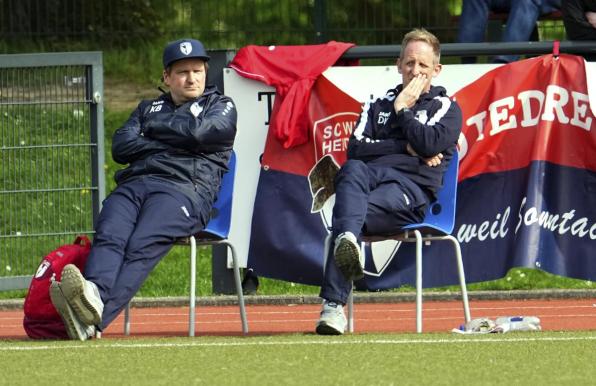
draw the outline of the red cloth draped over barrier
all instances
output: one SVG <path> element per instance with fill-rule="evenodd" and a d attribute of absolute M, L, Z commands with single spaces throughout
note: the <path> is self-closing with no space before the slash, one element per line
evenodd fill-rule
<path fill-rule="evenodd" d="M 229 66 L 234 69 L 242 76 L 260 81 L 275 87 L 276 91 L 276 97 L 273 108 L 270 129 L 286 148 L 302 144 L 308 141 L 309 120 L 307 112 L 311 89 L 318 76 L 328 68 L 337 62 L 344 52 L 355 44 L 331 41 L 325 44 L 317 45 L 291 46 L 271 46 L 267 47 L 250 45 L 240 49 Z"/>

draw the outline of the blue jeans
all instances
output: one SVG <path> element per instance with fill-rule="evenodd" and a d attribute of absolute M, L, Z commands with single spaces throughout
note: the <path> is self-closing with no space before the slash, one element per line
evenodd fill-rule
<path fill-rule="evenodd" d="M 474 43 L 483 42 L 488 20 L 488 16 L 491 11 L 503 13 L 508 13 L 508 17 L 503 35 L 501 40 L 504 42 L 524 42 L 529 41 L 531 35 L 536 25 L 536 21 L 542 13 L 549 13 L 559 8 L 560 4 L 560 0 L 464 0 L 461 16 L 459 22 L 459 28 L 457 42 L 462 43 Z M 497 56 L 494 60 L 495 62 L 506 63 L 514 61 L 518 59 L 518 55 L 506 55 L 502 56 Z M 471 61 L 463 60 L 468 63 Z"/>

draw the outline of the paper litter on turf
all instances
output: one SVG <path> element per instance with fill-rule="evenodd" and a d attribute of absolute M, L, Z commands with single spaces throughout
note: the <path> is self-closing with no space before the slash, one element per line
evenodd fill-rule
<path fill-rule="evenodd" d="M 463 334 L 476 334 L 499 333 L 505 333 L 511 331 L 541 331 L 540 318 L 533 316 L 517 316 L 515 317 L 498 317 L 495 321 L 488 318 L 480 318 L 474 319 L 456 328 L 452 329 L 452 333 Z"/>

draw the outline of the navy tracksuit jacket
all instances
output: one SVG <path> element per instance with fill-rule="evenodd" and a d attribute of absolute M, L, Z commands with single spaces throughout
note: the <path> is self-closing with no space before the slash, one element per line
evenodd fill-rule
<path fill-rule="evenodd" d="M 335 204 L 333 212 L 332 241 L 341 233 L 349 231 L 358 237 L 362 234 L 388 234 L 398 232 L 404 225 L 420 222 L 423 218 L 426 208 L 442 185 L 443 175 L 456 149 L 456 144 L 460 134 L 462 121 L 461 111 L 456 102 L 449 99 L 444 88 L 432 86 L 428 93 L 423 94 L 412 108 L 397 114 L 394 109 L 394 101 L 402 89 L 401 85 L 395 89 L 389 90 L 385 96 L 365 105 L 357 125 L 353 132 L 348 145 L 348 159 L 335 178 Z M 332 243 L 326 260 L 324 281 L 320 294 L 323 298 L 345 304 L 351 285 L 338 270 L 334 260 Z M 428 167 L 422 159 L 434 156 L 441 152 L 444 158 L 438 167 Z M 411 156 L 406 149 L 408 143 L 419 156 Z"/>
<path fill-rule="evenodd" d="M 112 156 L 116 162 L 130 165 L 114 175 L 118 186 L 106 199 L 96 224 L 93 246 L 84 271 L 84 277 L 98 286 L 104 306 L 101 329 L 109 324 L 136 293 L 150 272 L 171 248 L 176 239 L 195 233 L 205 227 L 230 158 L 236 131 L 237 113 L 231 99 L 219 93 L 212 85 L 200 97 L 176 107 L 168 93 L 152 101 L 142 101 L 124 125 L 114 133 L 112 147 Z"/>

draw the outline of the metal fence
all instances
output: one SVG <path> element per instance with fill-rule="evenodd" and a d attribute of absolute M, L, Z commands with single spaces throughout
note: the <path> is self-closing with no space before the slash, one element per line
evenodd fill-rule
<path fill-rule="evenodd" d="M 42 257 L 59 245 L 72 242 L 77 234 L 92 234 L 93 222 L 105 193 L 104 180 L 103 110 L 101 98 L 103 93 L 103 73 L 101 52 L 83 53 L 0 55 L 0 290 L 26 287 Z"/>
<path fill-rule="evenodd" d="M 461 10 L 462 0 L 198 0 L 144 1 L 110 0 L 91 2 L 80 0 L 0 0 L 0 53 L 22 48 L 28 49 L 27 44 L 13 44 L 18 41 L 35 42 L 35 50 L 51 51 L 79 45 L 89 49 L 106 49 L 138 46 L 138 42 L 159 43 L 183 36 L 199 37 L 209 47 L 215 49 L 234 49 L 250 44 L 266 45 L 273 44 L 309 44 L 332 40 L 352 42 L 358 45 L 398 44 L 404 33 L 414 27 L 424 27 L 435 33 L 443 43 L 455 42 Z M 540 40 L 564 39 L 564 27 L 560 20 L 538 22 Z"/>

